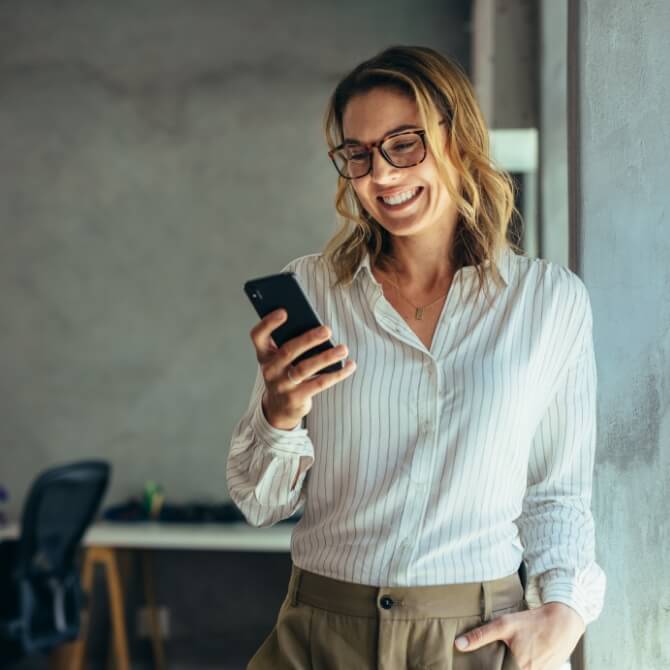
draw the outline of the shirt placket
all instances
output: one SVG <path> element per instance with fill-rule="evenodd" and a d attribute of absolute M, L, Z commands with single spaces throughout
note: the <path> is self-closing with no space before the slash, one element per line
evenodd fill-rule
<path fill-rule="evenodd" d="M 393 337 L 420 352 L 422 359 L 422 373 L 418 383 L 416 406 L 417 438 L 406 482 L 406 494 L 397 531 L 398 542 L 392 557 L 391 574 L 395 584 L 410 584 L 412 557 L 420 538 L 420 532 L 430 496 L 433 472 L 438 448 L 440 387 L 440 375 L 438 362 L 401 317 L 383 302 L 381 288 L 370 282 L 368 286 L 368 297 L 371 301 L 377 323 Z M 444 334 L 439 332 L 440 322 L 434 336 L 440 339 L 437 345 L 442 345 Z M 434 351 L 440 351 L 443 346 L 438 346 Z"/>
<path fill-rule="evenodd" d="M 437 449 L 438 425 L 437 391 L 438 387 L 438 375 L 437 362 L 430 354 L 426 354 L 423 363 L 423 372 L 420 387 L 422 391 L 417 400 L 417 439 L 408 474 L 407 492 L 398 530 L 400 541 L 394 572 L 398 581 L 410 584 L 411 576 L 412 555 L 417 546 L 431 492 Z"/>
<path fill-rule="evenodd" d="M 410 582 L 411 559 L 417 544 L 430 493 L 437 448 L 439 413 L 438 408 L 439 374 L 437 361 L 427 350 L 405 322 L 399 322 L 396 315 L 381 308 L 376 312 L 378 323 L 392 336 L 420 351 L 422 358 L 422 372 L 418 382 L 417 396 L 415 409 L 417 425 L 417 437 L 407 478 L 405 499 L 397 531 L 398 542 L 392 560 L 391 572 L 395 582 L 401 584 Z"/>

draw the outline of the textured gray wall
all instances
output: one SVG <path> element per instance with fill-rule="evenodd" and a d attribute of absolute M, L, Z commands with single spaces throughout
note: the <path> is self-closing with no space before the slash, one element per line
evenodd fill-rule
<path fill-rule="evenodd" d="M 336 176 L 325 154 L 320 124 L 327 97 L 337 80 L 358 61 L 393 43 L 421 43 L 452 53 L 468 68 L 469 38 L 465 31 L 469 2 L 392 0 L 323 2 L 255 0 L 243 3 L 204 1 L 117 2 L 26 0 L 0 3 L 0 194 L 2 312 L 0 318 L 0 482 L 11 489 L 10 515 L 17 515 L 26 488 L 36 471 L 51 464 L 86 457 L 107 457 L 115 468 L 108 503 L 138 493 L 146 479 L 158 479 L 171 499 L 226 499 L 224 469 L 231 429 L 246 405 L 256 365 L 247 332 L 256 320 L 240 289 L 245 279 L 279 270 L 292 257 L 320 250 L 336 227 L 332 205 Z"/>
<path fill-rule="evenodd" d="M 574 3 L 580 24 L 576 40 L 581 64 L 578 74 L 581 143 L 572 149 L 581 152 L 581 196 L 580 271 L 590 292 L 594 313 L 594 333 L 599 373 L 599 435 L 594 497 L 599 558 L 609 578 L 605 612 L 586 635 L 586 669 L 657 670 L 670 668 L 670 524 L 667 517 L 670 480 L 670 209 L 668 197 L 670 141 L 669 115 L 670 103 L 670 4 L 664 0 L 595 0 Z"/>
<path fill-rule="evenodd" d="M 551 261 L 567 266 L 569 261 L 568 254 L 568 181 L 567 146 L 567 0 L 540 0 L 540 77 L 539 81 L 540 105 L 540 183 L 541 203 L 539 255 Z"/>

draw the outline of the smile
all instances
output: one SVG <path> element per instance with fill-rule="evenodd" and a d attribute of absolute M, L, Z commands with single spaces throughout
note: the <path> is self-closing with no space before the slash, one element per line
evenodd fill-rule
<path fill-rule="evenodd" d="M 387 207 L 396 208 L 407 204 L 416 200 L 423 190 L 423 187 L 418 187 L 386 197 L 380 196 L 377 199 Z"/>

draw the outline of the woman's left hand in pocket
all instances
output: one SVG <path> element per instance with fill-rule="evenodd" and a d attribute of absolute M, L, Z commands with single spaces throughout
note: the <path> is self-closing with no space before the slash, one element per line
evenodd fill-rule
<path fill-rule="evenodd" d="M 456 641 L 456 648 L 464 652 L 470 652 L 496 641 L 503 641 L 510 649 L 521 670 L 558 670 L 569 658 L 585 629 L 583 619 L 574 609 L 562 603 L 551 602 L 533 609 L 505 614 L 458 637 Z M 461 647 L 460 642 L 463 638 L 467 642 L 467 646 Z"/>

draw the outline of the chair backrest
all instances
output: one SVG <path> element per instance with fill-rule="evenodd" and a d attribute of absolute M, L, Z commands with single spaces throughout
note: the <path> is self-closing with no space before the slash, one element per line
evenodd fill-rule
<path fill-rule="evenodd" d="M 59 644 L 76 639 L 79 629 L 82 599 L 78 570 L 75 564 L 76 551 L 87 528 L 96 516 L 109 480 L 110 465 L 101 461 L 83 461 L 49 469 L 41 474 L 32 484 L 23 509 L 21 533 L 16 550 L 12 577 L 16 590 L 18 612 L 9 627 L 10 635 L 19 646 L 21 654 L 45 653 Z"/>
<path fill-rule="evenodd" d="M 32 485 L 24 505 L 19 543 L 15 566 L 15 578 L 64 577 L 72 568 L 76 550 L 85 532 L 97 513 L 109 480 L 110 468 L 108 463 L 101 461 L 82 461 L 52 468 L 39 475 Z"/>

